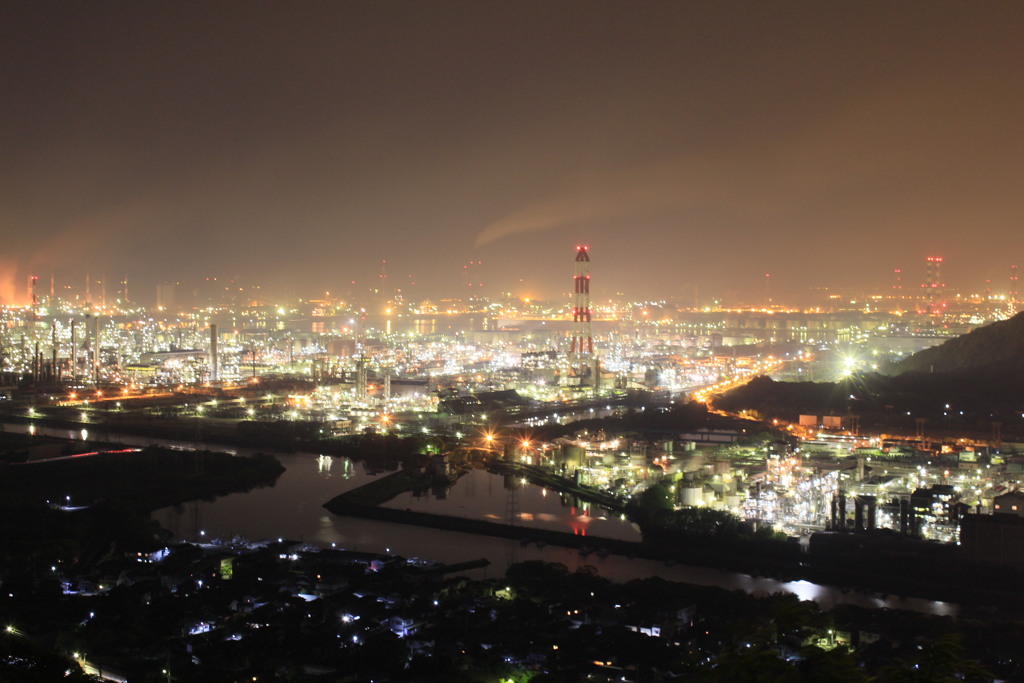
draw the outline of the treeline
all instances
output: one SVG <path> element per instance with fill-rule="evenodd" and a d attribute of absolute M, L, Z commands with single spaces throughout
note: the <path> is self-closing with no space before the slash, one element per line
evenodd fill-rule
<path fill-rule="evenodd" d="M 209 451 L 182 451 L 150 447 L 138 452 L 110 453 L 61 461 L 8 466 L 0 480 L 0 492 L 6 504 L 47 501 L 80 505 L 109 500 L 147 512 L 174 503 L 247 489 L 257 484 L 271 482 L 285 470 L 274 457 L 262 454 L 244 457 Z"/>
<path fill-rule="evenodd" d="M 751 425 L 748 420 L 737 419 L 710 412 L 704 404 L 693 402 L 678 402 L 667 406 L 651 405 L 642 410 L 632 408 L 622 417 L 609 417 L 581 420 L 564 425 L 544 425 L 534 428 L 532 432 L 537 439 L 551 440 L 570 435 L 582 430 L 596 432 L 603 429 L 609 434 L 637 433 L 680 432 L 704 428 L 713 430 L 720 429 L 750 430 Z"/>
<path fill-rule="evenodd" d="M 1024 567 L 975 561 L 966 556 L 960 546 L 904 536 L 890 530 L 880 530 L 871 533 L 819 532 L 812 535 L 807 560 L 811 579 L 872 588 L 892 593 L 934 598 L 962 604 L 996 604 L 1018 608 L 1024 605 L 1024 597 L 1018 588 L 1024 580 Z M 979 581 L 978 576 L 985 576 L 985 581 Z"/>
<path fill-rule="evenodd" d="M 628 517 L 640 527 L 645 544 L 661 547 L 679 559 L 705 565 L 709 559 L 735 559 L 747 564 L 751 562 L 764 562 L 768 567 L 795 569 L 800 559 L 800 550 L 797 544 L 787 540 L 785 534 L 778 533 L 768 524 L 755 525 L 740 519 L 730 512 L 706 508 L 688 508 L 674 509 L 673 496 L 665 482 L 659 482 L 646 490 L 627 507 Z"/>
<path fill-rule="evenodd" d="M 112 551 L 133 552 L 153 550 L 167 533 L 148 517 L 151 510 L 187 501 L 246 490 L 271 483 L 285 470 L 275 458 L 261 453 L 248 458 L 208 451 L 188 452 L 150 448 L 141 452 L 113 453 L 56 462 L 5 466 L 0 473 L 0 539 L 0 575 L 6 581 L 20 577 L 35 581 L 54 574 L 50 566 L 86 566 Z"/>
<path fill-rule="evenodd" d="M 334 437 L 325 437 L 319 423 L 299 421 L 242 421 L 237 424 L 239 445 L 266 448 L 282 451 L 300 450 L 348 458 L 354 461 L 364 462 L 374 468 L 383 469 L 394 469 L 400 466 L 423 466 L 430 459 L 424 453 L 429 441 L 421 436 L 405 436 L 393 432 L 385 434 L 370 432 Z"/>
<path fill-rule="evenodd" d="M 62 572 L 72 568 L 82 569 L 112 550 L 127 552 L 147 552 L 159 547 L 166 534 L 158 524 L 133 508 L 118 501 L 106 501 L 88 508 L 69 512 L 52 508 L 44 503 L 4 505 L 0 509 L 0 534 L 5 540 L 0 546 L 0 576 L 4 577 L 4 589 L 13 589 L 22 583 L 37 584 L 41 581 L 51 580 L 56 574 L 52 567 Z"/>
<path fill-rule="evenodd" d="M 304 445 L 315 441 L 319 441 L 322 430 L 319 423 L 309 421 L 287 420 L 264 421 L 256 420 L 243 420 L 238 422 L 235 428 L 237 437 L 235 441 L 241 446 L 269 449 L 286 452 L 301 449 Z"/>
<path fill-rule="evenodd" d="M 861 427 L 895 428 L 914 431 L 918 418 L 927 419 L 929 430 L 964 431 L 990 433 L 994 422 L 1000 422 L 1005 435 L 1024 431 L 1020 408 L 1024 403 L 1024 384 L 1016 375 L 1001 373 L 914 373 L 891 376 L 872 373 L 851 376 L 833 383 L 798 382 L 777 382 L 763 375 L 714 399 L 713 407 L 730 412 L 751 411 L 764 420 L 777 419 L 796 422 L 801 414 L 816 415 L 859 415 Z"/>

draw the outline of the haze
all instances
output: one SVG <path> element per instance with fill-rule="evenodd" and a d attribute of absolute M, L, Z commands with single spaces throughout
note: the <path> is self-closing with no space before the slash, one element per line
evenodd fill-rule
<path fill-rule="evenodd" d="M 465 262 L 481 259 L 486 293 L 562 297 L 571 284 L 573 244 L 590 244 L 595 297 L 618 293 L 663 298 L 699 290 L 702 297 L 754 298 L 769 271 L 777 294 L 798 297 L 814 287 L 886 287 L 894 267 L 914 275 L 928 254 L 944 255 L 947 283 L 966 291 L 1001 284 L 1021 253 L 1024 93 L 1018 85 L 1024 58 L 1024 16 L 1017 2 L 782 2 L 683 3 L 587 2 L 199 2 L 6 2 L 0 20 L 3 105 L 0 109 L 0 302 L 23 302 L 28 274 L 78 284 L 87 272 L 112 279 L 127 275 L 139 297 L 151 298 L 156 283 L 211 275 L 262 283 L 268 293 L 302 297 L 372 285 L 385 258 L 389 276 L 411 299 L 459 295 Z"/>

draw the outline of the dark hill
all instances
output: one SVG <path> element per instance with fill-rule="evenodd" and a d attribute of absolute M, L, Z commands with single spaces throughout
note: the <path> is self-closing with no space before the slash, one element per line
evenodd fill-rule
<path fill-rule="evenodd" d="M 759 377 L 714 399 L 713 407 L 732 412 L 754 410 L 764 419 L 777 418 L 795 422 L 800 414 L 821 415 L 860 415 L 862 426 L 886 426 L 914 429 L 917 418 L 926 418 L 930 425 L 967 432 L 988 431 L 992 422 L 1001 422 L 1005 433 L 1024 433 L 1024 385 L 1009 374 L 980 377 L 968 372 L 948 373 L 912 373 L 890 376 L 872 373 L 848 377 L 834 383 L 777 382 L 767 377 Z"/>
<path fill-rule="evenodd" d="M 945 373 L 971 372 L 978 375 L 989 376 L 1010 374 L 1019 377 L 1024 376 L 1024 311 L 1008 320 L 996 322 L 977 329 L 966 335 L 952 339 L 938 346 L 921 351 L 894 365 L 889 374 L 899 374 L 908 372 Z"/>
<path fill-rule="evenodd" d="M 861 428 L 916 430 L 920 419 L 926 419 L 929 430 L 950 434 L 991 433 L 996 422 L 1009 441 L 1024 438 L 1024 312 L 1008 320 L 994 323 L 916 354 L 889 369 L 889 374 L 858 374 L 833 383 L 801 383 L 775 382 L 766 377 L 758 378 L 714 399 L 713 406 L 730 412 L 755 411 L 763 418 L 795 421 L 800 414 L 823 415 L 859 415 Z"/>

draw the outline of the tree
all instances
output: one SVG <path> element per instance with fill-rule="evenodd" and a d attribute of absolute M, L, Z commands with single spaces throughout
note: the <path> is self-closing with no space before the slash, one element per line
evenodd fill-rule
<path fill-rule="evenodd" d="M 662 515 L 666 512 L 671 512 L 674 508 L 674 502 L 672 493 L 669 489 L 666 481 L 660 481 L 643 491 L 638 501 L 639 510 L 645 515 L 656 518 Z"/>
<path fill-rule="evenodd" d="M 978 661 L 966 658 L 966 653 L 959 634 L 947 634 L 930 643 L 914 658 L 898 661 L 884 668 L 880 673 L 879 680 L 885 683 L 957 683 L 965 681 L 969 683 L 982 683 L 992 680 L 993 676 Z"/>

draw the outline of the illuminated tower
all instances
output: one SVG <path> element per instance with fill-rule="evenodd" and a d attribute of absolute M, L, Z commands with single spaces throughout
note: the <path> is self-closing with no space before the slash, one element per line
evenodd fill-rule
<path fill-rule="evenodd" d="M 39 382 L 40 362 L 38 335 L 38 331 L 37 327 L 39 318 L 38 303 L 36 292 L 37 276 L 31 275 L 28 280 L 29 286 L 30 310 L 30 328 L 31 334 L 35 347 L 32 358 L 32 372 L 33 382 Z"/>
<path fill-rule="evenodd" d="M 943 293 L 944 286 L 942 282 L 941 275 L 942 257 L 931 256 L 926 258 L 926 268 L 925 281 L 923 285 L 925 297 L 926 310 L 931 313 L 936 313 L 941 306 L 941 297 Z"/>
<path fill-rule="evenodd" d="M 926 269 L 925 286 L 928 288 L 937 288 L 941 286 L 941 267 L 943 259 L 940 257 L 927 257 L 926 262 Z"/>
<path fill-rule="evenodd" d="M 590 363 L 593 353 L 593 346 L 591 324 L 589 257 L 588 246 L 578 245 L 575 261 L 573 312 L 573 326 L 569 358 L 570 364 L 580 379 L 581 383 L 590 371 Z"/>
<path fill-rule="evenodd" d="M 357 400 L 361 402 L 365 401 L 367 397 L 367 371 L 366 362 L 362 354 L 356 362 L 356 384 L 355 388 Z"/>

